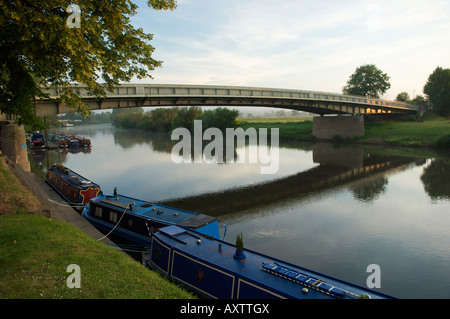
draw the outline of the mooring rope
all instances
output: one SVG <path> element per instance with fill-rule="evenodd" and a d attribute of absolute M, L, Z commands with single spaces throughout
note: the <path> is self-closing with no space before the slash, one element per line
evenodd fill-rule
<path fill-rule="evenodd" d="M 107 237 L 117 228 L 125 214 L 126 211 L 130 204 L 127 204 L 122 214 L 122 215 L 116 225 L 104 236 L 99 239 L 98 240 L 98 241 L 102 240 Z"/>
<path fill-rule="evenodd" d="M 66 202 L 60 202 L 50 199 L 47 200 L 49 201 L 56 204 L 67 207 L 82 207 L 85 205 L 83 204 L 69 204 Z"/>

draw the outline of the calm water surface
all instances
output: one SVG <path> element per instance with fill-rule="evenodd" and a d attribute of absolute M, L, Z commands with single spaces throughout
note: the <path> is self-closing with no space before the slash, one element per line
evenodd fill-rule
<path fill-rule="evenodd" d="M 260 175 L 261 163 L 251 164 L 232 163 L 224 164 L 175 164 L 170 155 L 173 144 L 169 137 L 130 130 L 120 130 L 107 125 L 66 128 L 67 133 L 82 135 L 91 139 L 93 146 L 92 151 L 75 153 L 52 150 L 42 154 L 30 154 L 33 172 L 44 176 L 49 165 L 58 161 L 101 185 L 104 192 L 109 193 L 116 187 L 123 194 L 216 216 L 227 227 L 226 240 L 234 242 L 237 233 L 243 233 L 246 247 L 364 286 L 369 275 L 366 267 L 375 263 L 381 267 L 381 291 L 400 298 L 450 298 L 450 156 L 410 153 L 405 157 L 405 150 L 386 150 L 381 148 L 356 146 L 338 146 L 324 143 L 312 144 L 280 145 L 279 173 L 272 175 Z M 236 150 L 236 157 L 244 157 L 249 147 Z"/>

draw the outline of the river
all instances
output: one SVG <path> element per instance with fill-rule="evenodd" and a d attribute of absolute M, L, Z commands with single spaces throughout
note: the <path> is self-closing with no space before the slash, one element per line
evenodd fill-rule
<path fill-rule="evenodd" d="M 375 289 L 399 298 L 450 298 L 450 156 L 429 151 L 354 145 L 340 145 L 325 143 L 280 143 L 278 170 L 277 174 L 261 174 L 261 163 L 220 163 L 213 161 L 198 163 L 176 163 L 170 155 L 174 143 L 167 134 L 153 134 L 141 131 L 117 129 L 109 125 L 93 125 L 60 129 L 70 134 L 81 135 L 90 138 L 93 146 L 90 151 L 73 152 L 56 150 L 30 154 L 32 171 L 43 177 L 51 163 L 61 163 L 101 185 L 103 191 L 110 194 L 116 186 L 121 194 L 216 216 L 228 241 L 234 242 L 237 234 L 243 233 L 245 247 L 259 251 L 320 272 L 364 286 L 370 281 L 377 285 Z M 248 158 L 248 151 L 255 151 L 255 145 L 247 146 L 235 150 L 235 158 Z M 368 265 L 378 265 L 378 270 L 373 274 Z"/>

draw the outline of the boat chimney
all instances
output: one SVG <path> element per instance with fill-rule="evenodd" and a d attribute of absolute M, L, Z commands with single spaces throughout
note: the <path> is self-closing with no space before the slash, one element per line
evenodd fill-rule
<path fill-rule="evenodd" d="M 118 195 L 117 194 L 117 187 L 114 187 L 114 196 Z"/>

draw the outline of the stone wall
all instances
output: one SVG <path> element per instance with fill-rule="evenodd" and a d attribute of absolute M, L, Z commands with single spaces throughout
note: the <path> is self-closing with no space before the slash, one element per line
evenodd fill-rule
<path fill-rule="evenodd" d="M 3 155 L 7 156 L 9 159 L 18 165 L 25 171 L 30 172 L 30 164 L 28 158 L 25 130 L 23 126 L 19 126 L 15 124 L 7 123 L 9 124 L 0 125 L 0 149 Z"/>

